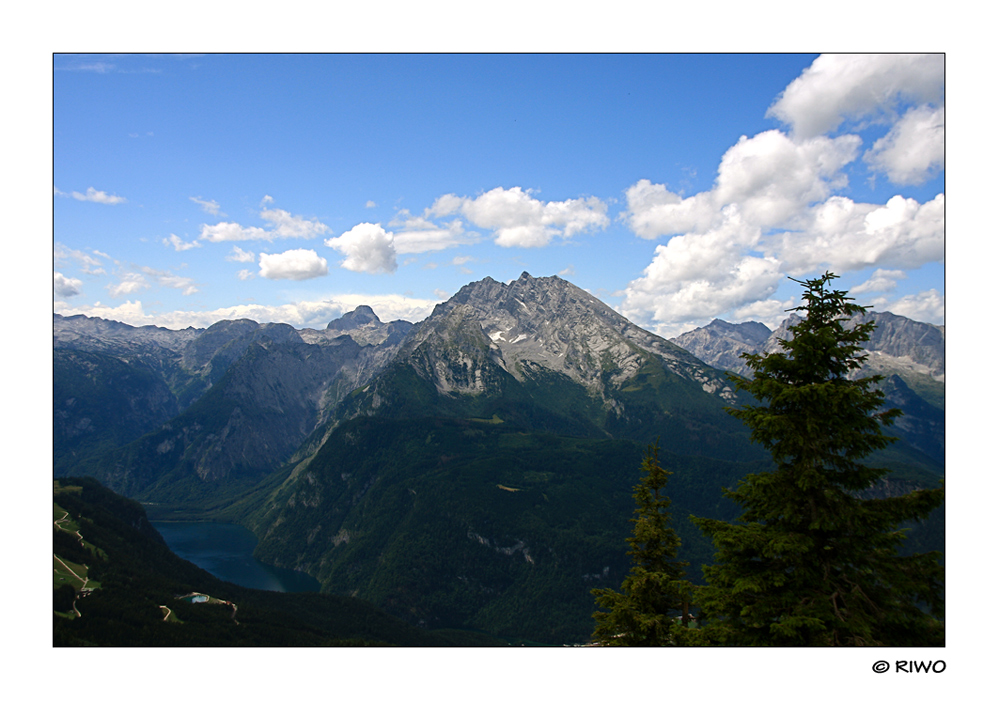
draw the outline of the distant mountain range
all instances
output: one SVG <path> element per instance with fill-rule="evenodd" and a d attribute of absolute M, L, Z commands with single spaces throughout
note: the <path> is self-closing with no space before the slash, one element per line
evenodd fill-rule
<path fill-rule="evenodd" d="M 944 414 L 945 404 L 945 327 L 915 321 L 887 312 L 870 312 L 862 316 L 856 315 L 847 325 L 874 321 L 876 326 L 869 341 L 862 345 L 868 356 L 865 366 L 854 372 L 854 376 L 882 375 L 887 379 L 882 387 L 888 406 L 901 408 L 905 413 L 896 423 L 894 433 L 942 463 L 945 450 Z M 714 367 L 749 377 L 750 373 L 741 354 L 746 353 L 766 354 L 781 351 L 779 340 L 790 338 L 792 328 L 801 318 L 792 314 L 774 332 L 760 322 L 730 323 L 716 319 L 708 325 L 683 334 L 670 340 Z"/>
<path fill-rule="evenodd" d="M 719 322 L 669 341 L 640 328 L 589 294 L 558 277 L 535 278 L 526 273 L 507 285 L 488 278 L 467 285 L 420 323 L 382 322 L 369 307 L 360 307 L 318 330 L 240 320 L 178 331 L 55 314 L 55 474 L 89 475 L 167 517 L 231 520 L 250 527 L 260 539 L 256 555 L 265 562 L 306 571 L 321 581 L 324 592 L 359 596 L 412 623 L 427 627 L 469 628 L 545 642 L 582 641 L 592 628 L 590 587 L 618 585 L 629 567 L 625 552 L 642 449 L 657 439 L 672 476 L 674 518 L 694 580 L 712 555 L 710 545 L 687 521 L 686 514 L 732 519 L 736 514 L 720 490 L 769 465 L 769 457 L 725 410 L 742 402 L 726 379 L 726 371 L 740 372 L 739 352 L 766 350 L 788 329 Z M 943 471 L 943 329 L 889 315 L 876 315 L 880 327 L 872 342 L 870 368 L 891 370 L 884 390 L 907 414 L 897 425 L 902 441 L 875 458 L 895 470 L 894 489 L 934 484 Z M 942 529 L 916 533 L 921 545 L 942 544 Z"/>

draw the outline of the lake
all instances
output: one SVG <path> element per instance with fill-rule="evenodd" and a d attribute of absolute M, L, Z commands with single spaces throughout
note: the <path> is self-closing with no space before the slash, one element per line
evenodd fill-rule
<path fill-rule="evenodd" d="M 152 523 L 175 554 L 209 572 L 220 579 L 250 588 L 282 592 L 320 591 L 320 583 L 305 573 L 266 565 L 254 559 L 252 554 L 257 542 L 255 534 L 240 525 L 211 522 L 168 522 L 158 521 Z"/>

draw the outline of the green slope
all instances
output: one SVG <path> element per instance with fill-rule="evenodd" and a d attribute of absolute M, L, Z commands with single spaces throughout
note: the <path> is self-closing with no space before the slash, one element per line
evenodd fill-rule
<path fill-rule="evenodd" d="M 459 419 L 436 417 L 389 419 L 355 418 L 335 430 L 321 450 L 243 521 L 261 537 L 256 556 L 279 566 L 304 568 L 323 583 L 323 591 L 362 597 L 411 622 L 438 627 L 475 627 L 500 635 L 556 644 L 585 641 L 592 628 L 593 599 L 589 592 L 594 586 L 616 586 L 628 570 L 625 541 L 629 534 L 633 487 L 638 478 L 643 445 L 635 441 L 529 433 L 495 419 Z M 674 513 L 691 560 L 705 563 L 710 556 L 709 544 L 685 520 L 690 512 L 730 515 L 721 499 L 720 485 L 733 486 L 741 476 L 766 464 L 730 462 L 699 456 L 680 456 L 666 451 L 663 462 L 675 471 Z"/>
<path fill-rule="evenodd" d="M 246 646 L 393 645 L 416 646 L 503 644 L 494 638 L 470 631 L 427 631 L 400 621 L 362 600 L 311 593 L 288 594 L 248 589 L 222 581 L 172 554 L 149 523 L 140 504 L 112 493 L 90 478 L 70 478 L 57 481 L 53 501 L 71 517 L 84 539 L 82 545 L 57 527 L 54 548 L 56 556 L 88 566 L 90 578 L 100 580 L 100 588 L 75 602 L 80 615 L 62 613 L 71 608 L 56 595 L 53 636 L 55 646 Z M 194 590 L 236 605 L 235 617 L 231 605 L 192 604 L 176 598 Z M 172 611 L 167 618 L 163 605 Z"/>

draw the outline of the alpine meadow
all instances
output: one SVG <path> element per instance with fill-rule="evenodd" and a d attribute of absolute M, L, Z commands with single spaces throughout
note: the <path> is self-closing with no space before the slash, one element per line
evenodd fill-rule
<path fill-rule="evenodd" d="M 945 648 L 944 55 L 938 54 L 64 54 L 53 54 L 53 644 L 57 647 L 662 647 L 662 655 L 715 654 L 709 646 Z M 254 565 L 308 585 L 268 590 L 214 565 L 245 528 Z M 182 523 L 217 540 L 177 545 Z"/>

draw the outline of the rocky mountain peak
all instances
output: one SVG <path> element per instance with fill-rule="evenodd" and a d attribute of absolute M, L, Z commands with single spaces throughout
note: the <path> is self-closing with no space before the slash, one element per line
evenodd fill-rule
<path fill-rule="evenodd" d="M 435 351 L 429 354 L 435 358 L 447 357 L 469 369 L 487 362 L 498 366 L 522 382 L 537 366 L 557 373 L 585 386 L 593 395 L 603 395 L 635 376 L 644 364 L 654 357 L 667 366 L 669 371 L 700 383 L 706 392 L 720 394 L 730 391 L 714 372 L 690 354 L 667 341 L 635 325 L 586 291 L 556 276 L 538 278 L 525 273 L 507 285 L 488 278 L 466 285 L 448 301 L 437 306 L 430 318 L 418 324 L 400 352 L 401 359 L 411 356 L 422 346 L 425 357 L 428 345 L 453 344 L 458 336 L 473 354 L 454 359 L 452 352 Z M 439 389 L 456 386 L 452 380 L 443 376 L 433 378 Z M 424 372 L 441 374 L 432 365 L 420 364 Z"/>
<path fill-rule="evenodd" d="M 302 339 L 309 343 L 325 343 L 343 336 L 349 336 L 360 345 L 384 346 L 396 346 L 402 341 L 413 327 L 412 321 L 399 320 L 383 323 L 370 306 L 360 305 L 352 311 L 344 313 L 340 318 L 331 320 L 324 331 L 306 329 L 301 332 Z"/>
<path fill-rule="evenodd" d="M 354 310 L 343 314 L 339 319 L 335 319 L 329 322 L 327 329 L 331 330 L 348 331 L 370 324 L 381 324 L 381 321 L 370 306 L 364 305 L 360 305 Z"/>

